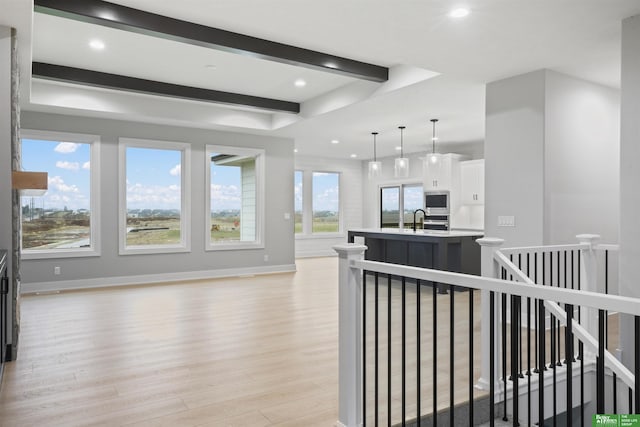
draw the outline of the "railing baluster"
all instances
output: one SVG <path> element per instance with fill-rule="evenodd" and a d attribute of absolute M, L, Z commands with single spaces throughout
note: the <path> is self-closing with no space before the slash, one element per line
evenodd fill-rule
<path fill-rule="evenodd" d="M 387 325 L 387 359 L 388 364 L 387 369 L 387 412 L 388 426 L 392 425 L 391 421 L 392 413 L 391 399 L 392 393 L 392 365 L 391 361 L 392 355 L 392 288 L 392 280 L 391 275 L 388 275 L 388 302 Z"/>
<path fill-rule="evenodd" d="M 572 329 L 573 311 L 573 305 L 566 303 L 565 308 L 567 319 L 565 330 L 565 355 L 567 372 L 566 379 L 566 383 L 567 421 L 568 426 L 573 426 L 573 364 L 573 333 Z"/>
<path fill-rule="evenodd" d="M 512 294 L 510 307 L 511 311 L 511 325 L 510 329 L 511 335 L 511 367 L 512 389 L 512 403 L 513 425 L 514 427 L 518 426 L 519 413 L 518 412 L 519 403 L 518 382 L 519 378 L 518 367 L 518 322 L 519 310 L 518 306 L 519 302 L 519 297 Z"/>
<path fill-rule="evenodd" d="M 437 427 L 437 403 L 438 405 L 437 398 L 438 395 L 437 390 L 437 333 L 438 329 L 437 322 L 437 298 L 438 292 L 436 283 L 433 283 L 432 309 L 433 311 L 433 354 L 432 358 L 433 380 L 433 425 Z"/>
<path fill-rule="evenodd" d="M 604 379 L 604 354 L 605 338 L 604 334 L 605 326 L 605 321 L 604 319 L 605 315 L 604 310 L 598 310 L 598 325 L 599 323 L 598 332 L 599 337 L 598 340 L 598 354 L 597 361 L 596 380 L 597 384 L 596 391 L 597 395 L 596 399 L 597 403 L 597 414 L 605 414 Z"/>
<path fill-rule="evenodd" d="M 550 365 L 553 372 L 552 390 L 553 402 L 553 424 L 555 427 L 557 420 L 557 376 L 555 358 L 556 353 L 555 349 L 556 343 L 555 337 L 556 333 L 556 321 L 554 315 L 550 313 L 551 335 L 551 352 Z"/>
<path fill-rule="evenodd" d="M 375 411 L 374 416 L 374 425 L 378 426 L 379 403 L 378 405 L 379 394 L 379 339 L 378 335 L 379 331 L 379 324 L 378 326 L 379 318 L 378 307 L 379 301 L 379 273 L 375 272 L 374 305 L 374 348 L 375 346 L 374 361 L 375 368 L 374 375 L 374 399 L 375 403 L 374 408 Z"/>
<path fill-rule="evenodd" d="M 366 315 L 366 303 L 367 271 L 363 269 L 362 288 L 362 357 L 362 423 L 363 427 L 366 427 L 366 394 L 367 390 L 366 385 Z"/>
<path fill-rule="evenodd" d="M 503 416 L 503 421 L 508 421 L 507 412 L 507 374 L 506 370 L 507 360 L 507 345 L 506 340 L 507 336 L 506 329 L 506 325 L 507 321 L 506 316 L 507 309 L 506 298 L 506 294 L 502 293 L 501 296 L 501 304 L 502 312 L 501 310 L 502 330 L 502 345 L 501 349 L 502 353 L 502 367 L 503 389 L 503 407 L 504 411 Z M 507 278 L 506 277 L 506 272 L 503 268 L 503 279 Z"/>
<path fill-rule="evenodd" d="M 640 316 L 634 316 L 635 320 L 635 346 L 634 344 L 635 351 L 635 361 L 634 365 L 635 369 L 635 414 L 640 414 Z"/>
<path fill-rule="evenodd" d="M 450 357 L 449 378 L 450 403 L 449 412 L 450 412 L 449 419 L 449 423 L 451 427 L 455 426 L 454 425 L 454 334 L 455 330 L 454 317 L 455 312 L 454 309 L 454 295 L 455 293 L 454 286 L 449 286 L 450 302 L 450 316 L 449 353 Z"/>
<path fill-rule="evenodd" d="M 416 292 L 417 296 L 416 303 L 416 348 L 417 352 L 416 356 L 417 374 L 417 394 L 416 398 L 417 408 L 416 410 L 417 414 L 417 427 L 420 427 L 421 423 L 421 283 L 420 279 L 417 279 L 416 284 Z"/>
<path fill-rule="evenodd" d="M 534 348 L 534 373 L 538 373 L 539 369 L 538 358 L 538 336 L 539 332 L 538 327 L 538 305 L 534 303 Z M 534 254 L 534 283 L 538 284 L 538 268 L 537 251 Z"/>
<path fill-rule="evenodd" d="M 491 350 L 489 355 L 490 359 L 489 375 L 490 391 L 489 395 L 490 407 L 490 427 L 494 427 L 495 421 L 495 360 L 496 356 L 493 350 L 495 347 L 495 295 L 494 291 L 490 291 L 489 294 L 490 295 L 489 299 L 490 323 L 489 327 L 490 333 L 490 344 L 489 346 Z M 437 426 L 435 419 L 433 425 Z"/>
<path fill-rule="evenodd" d="M 544 300 L 538 300 L 538 321 L 539 323 L 538 328 L 540 332 L 538 336 L 539 344 L 538 343 L 540 367 L 538 374 L 538 380 L 539 378 L 538 387 L 538 425 L 542 427 L 544 420 L 544 380 L 545 352 L 546 354 L 545 343 L 546 338 L 545 329 L 545 315 Z"/>
<path fill-rule="evenodd" d="M 405 427 L 406 413 L 406 278 L 403 276 L 401 280 L 402 285 L 401 306 L 401 336 L 402 346 L 401 355 L 402 359 L 401 364 L 401 383 L 402 389 L 401 396 L 402 408 L 401 412 L 402 420 L 402 426 Z"/>
<path fill-rule="evenodd" d="M 473 427 L 474 423 L 474 401 L 473 397 L 474 373 L 474 359 L 473 361 L 474 353 L 474 292 L 473 288 L 469 288 L 469 344 L 470 348 L 469 355 L 469 423 L 470 427 Z"/>

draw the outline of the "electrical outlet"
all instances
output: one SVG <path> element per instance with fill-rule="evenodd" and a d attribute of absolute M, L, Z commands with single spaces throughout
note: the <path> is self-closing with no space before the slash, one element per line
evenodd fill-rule
<path fill-rule="evenodd" d="M 284 213 L 284 219 L 286 220 L 290 220 L 291 216 L 292 215 L 288 212 Z"/>
<path fill-rule="evenodd" d="M 515 217 L 513 216 L 498 216 L 498 226 L 503 227 L 515 227 Z"/>
<path fill-rule="evenodd" d="M 59 266 L 55 266 L 54 269 L 54 275 L 60 275 L 61 273 L 61 268 Z"/>
<path fill-rule="evenodd" d="M 270 255 L 266 254 L 264 256 L 264 262 L 268 262 L 269 260 L 269 256 Z"/>

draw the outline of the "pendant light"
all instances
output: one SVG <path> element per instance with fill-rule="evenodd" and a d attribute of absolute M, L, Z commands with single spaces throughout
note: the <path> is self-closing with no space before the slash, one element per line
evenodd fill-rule
<path fill-rule="evenodd" d="M 433 128 L 432 139 L 432 152 L 428 157 L 430 163 L 434 164 L 438 162 L 440 155 L 436 153 L 435 147 L 435 143 L 438 138 L 436 136 L 435 126 L 438 121 L 438 119 L 431 119 L 432 124 Z"/>
<path fill-rule="evenodd" d="M 377 178 L 381 173 L 382 163 L 379 161 L 377 161 L 376 144 L 376 138 L 379 132 L 372 132 L 373 138 L 373 145 L 374 159 L 368 163 L 368 175 L 369 179 Z"/>
<path fill-rule="evenodd" d="M 401 139 L 401 153 L 400 157 L 395 159 L 395 178 L 407 178 L 409 175 L 409 159 L 404 157 L 403 152 L 403 132 L 406 126 L 399 126 Z"/>

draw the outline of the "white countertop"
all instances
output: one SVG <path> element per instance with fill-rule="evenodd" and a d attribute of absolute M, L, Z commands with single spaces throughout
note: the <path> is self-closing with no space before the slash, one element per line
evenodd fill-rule
<path fill-rule="evenodd" d="M 454 237 L 477 236 L 484 236 L 484 231 L 458 230 L 443 231 L 433 230 L 425 230 L 419 229 L 414 232 L 412 228 L 397 229 L 395 228 L 363 228 L 361 229 L 351 229 L 347 231 L 350 231 L 364 233 L 370 233 L 391 234 L 395 235 L 399 234 L 406 235 L 423 235 L 433 237 Z"/>

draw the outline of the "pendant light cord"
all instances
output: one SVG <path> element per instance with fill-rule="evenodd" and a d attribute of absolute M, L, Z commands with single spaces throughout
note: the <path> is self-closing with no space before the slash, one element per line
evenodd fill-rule
<path fill-rule="evenodd" d="M 377 160 L 376 149 L 376 139 L 378 132 L 372 132 L 372 133 L 374 137 L 374 162 L 378 161 Z"/>
<path fill-rule="evenodd" d="M 432 154 L 435 154 L 435 143 L 436 137 L 435 131 L 436 121 L 437 123 L 438 119 L 431 119 L 432 124 L 433 124 L 432 143 Z"/>
<path fill-rule="evenodd" d="M 399 126 L 399 128 L 401 132 L 401 158 L 404 158 L 403 151 L 403 132 L 405 128 L 405 126 Z"/>

